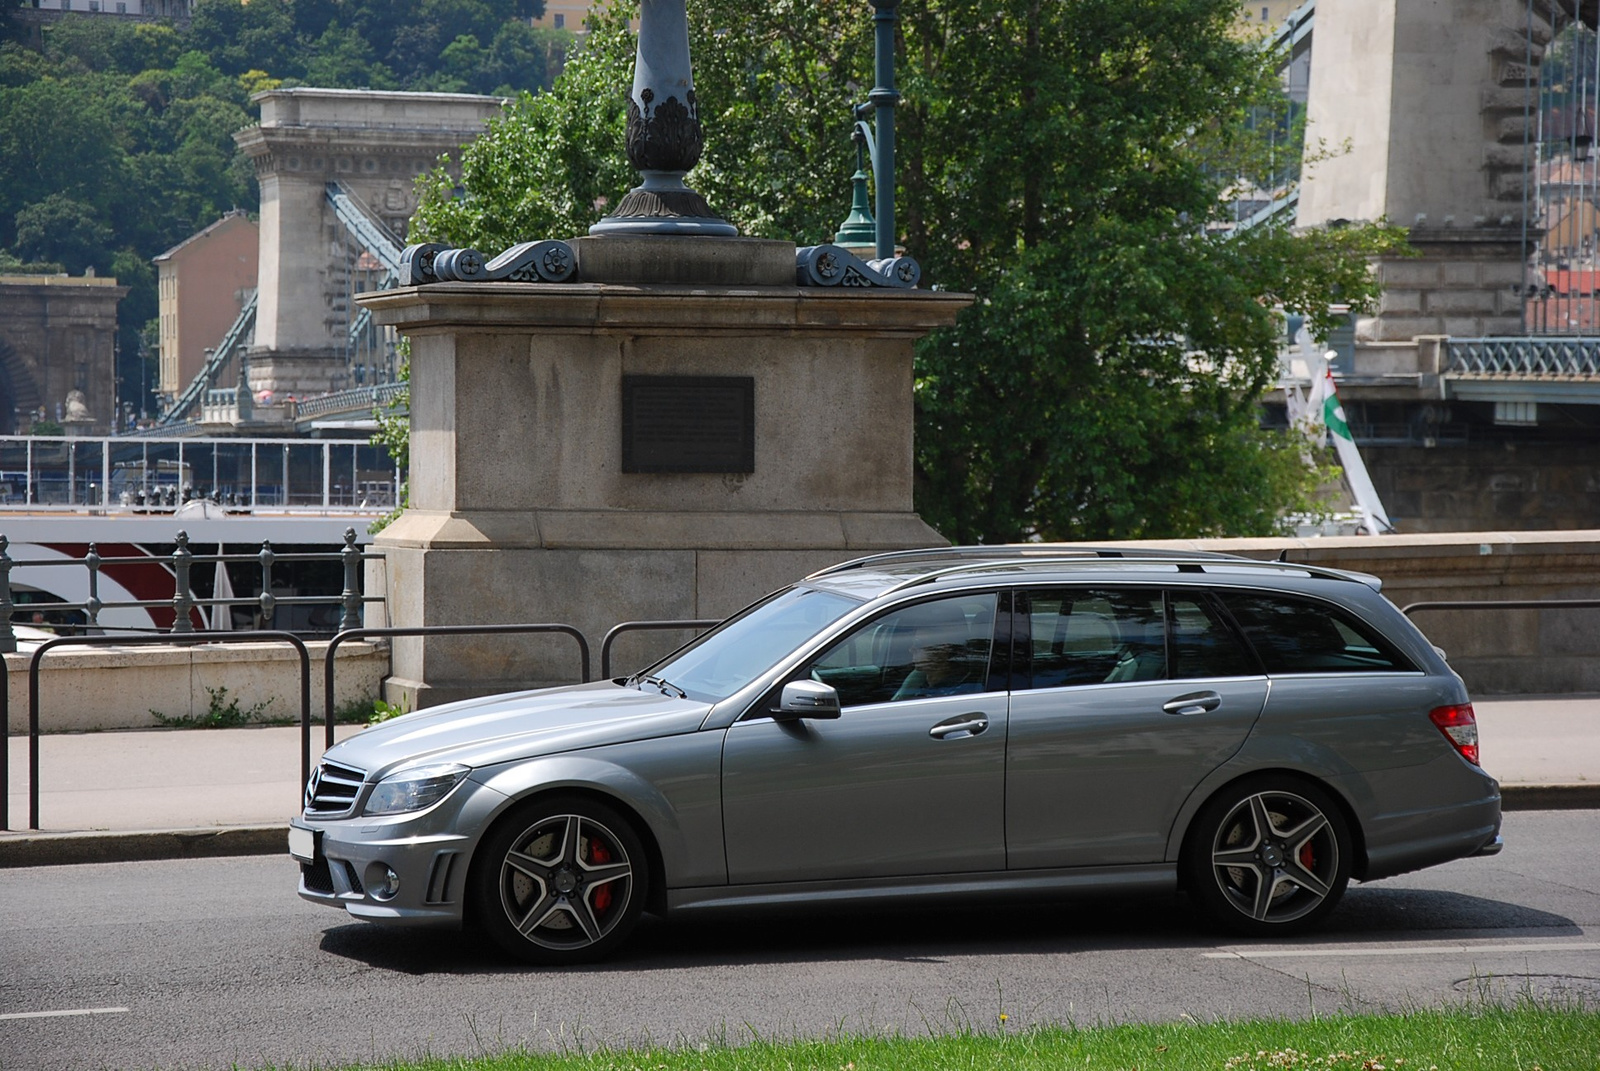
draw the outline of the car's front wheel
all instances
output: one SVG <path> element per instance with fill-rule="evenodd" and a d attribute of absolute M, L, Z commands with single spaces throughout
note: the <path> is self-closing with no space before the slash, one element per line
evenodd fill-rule
<path fill-rule="evenodd" d="M 490 937 L 506 951 L 527 961 L 553 965 L 586 962 L 608 955 L 624 940 L 643 910 L 648 884 L 648 867 L 643 845 L 630 823 L 612 808 L 584 797 L 553 797 L 529 802 L 509 812 L 494 826 L 478 850 L 470 884 L 475 917 Z"/>
<path fill-rule="evenodd" d="M 1206 804 L 1190 829 L 1183 861 L 1186 887 L 1207 916 L 1224 927 L 1253 936 L 1276 936 L 1301 932 L 1318 922 L 1338 903 L 1348 883 L 1352 851 L 1350 834 L 1343 814 L 1324 791 L 1310 783 L 1287 775 L 1250 778 L 1227 788 Z"/>

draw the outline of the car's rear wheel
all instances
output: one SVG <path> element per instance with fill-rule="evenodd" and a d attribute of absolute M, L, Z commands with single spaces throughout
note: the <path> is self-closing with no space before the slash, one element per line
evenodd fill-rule
<path fill-rule="evenodd" d="M 1225 789 L 1203 807 L 1190 830 L 1183 859 L 1186 886 L 1208 918 L 1230 930 L 1256 936 L 1296 934 L 1316 924 L 1335 907 L 1347 887 L 1352 854 L 1351 839 L 1345 818 L 1326 792 L 1311 783 L 1287 775 L 1250 778 Z"/>
<path fill-rule="evenodd" d="M 647 894 L 648 866 L 643 844 L 627 819 L 610 807 L 584 797 L 551 797 L 527 803 L 509 812 L 493 827 L 478 851 L 470 883 L 475 917 L 490 937 L 509 953 L 530 962 L 554 965 L 587 962 L 610 954 L 626 937 L 641 915 Z"/>

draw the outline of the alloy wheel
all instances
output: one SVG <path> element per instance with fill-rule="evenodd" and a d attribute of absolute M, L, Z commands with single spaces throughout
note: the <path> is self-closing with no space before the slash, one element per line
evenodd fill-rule
<path fill-rule="evenodd" d="M 1211 873 L 1217 888 L 1236 911 L 1256 923 L 1272 925 L 1292 922 L 1307 916 L 1342 891 L 1340 838 L 1324 810 L 1303 796 L 1287 791 L 1260 791 L 1239 799 L 1220 820 L 1210 846 Z"/>
<path fill-rule="evenodd" d="M 635 864 L 622 838 L 600 821 L 580 814 L 554 814 L 536 821 L 515 838 L 501 861 L 498 887 L 505 918 L 522 938 L 536 946 L 556 951 L 577 951 L 600 943 L 628 917 L 635 884 Z"/>

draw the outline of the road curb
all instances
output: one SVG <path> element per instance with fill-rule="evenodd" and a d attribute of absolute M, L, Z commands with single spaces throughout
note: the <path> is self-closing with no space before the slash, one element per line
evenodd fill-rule
<path fill-rule="evenodd" d="M 1600 809 L 1600 783 L 1580 783 L 1574 784 L 1540 785 L 1501 785 L 1502 809 L 1506 811 L 1527 810 Z"/>
<path fill-rule="evenodd" d="M 132 832 L 93 832 L 0 834 L 0 869 L 25 867 L 250 855 L 287 854 L 287 823 L 261 826 L 164 830 Z"/>

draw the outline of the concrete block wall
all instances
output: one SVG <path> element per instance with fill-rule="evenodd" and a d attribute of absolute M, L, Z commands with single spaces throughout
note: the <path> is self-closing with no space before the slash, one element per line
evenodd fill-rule
<path fill-rule="evenodd" d="M 227 688 L 227 702 L 237 698 L 243 711 L 264 703 L 263 717 L 299 719 L 299 657 L 292 647 L 280 644 L 243 644 L 109 648 L 60 648 L 47 653 L 40 664 L 40 730 L 47 732 L 90 731 L 157 727 L 152 710 L 169 717 L 204 717 L 212 700 L 208 689 Z M 342 643 L 336 656 L 335 707 L 379 697 L 389 666 L 389 649 L 380 644 Z M 9 687 L 9 726 L 12 733 L 28 732 L 30 652 L 4 655 Z M 327 643 L 309 643 L 312 719 L 319 722 L 323 714 L 323 659 Z"/>

